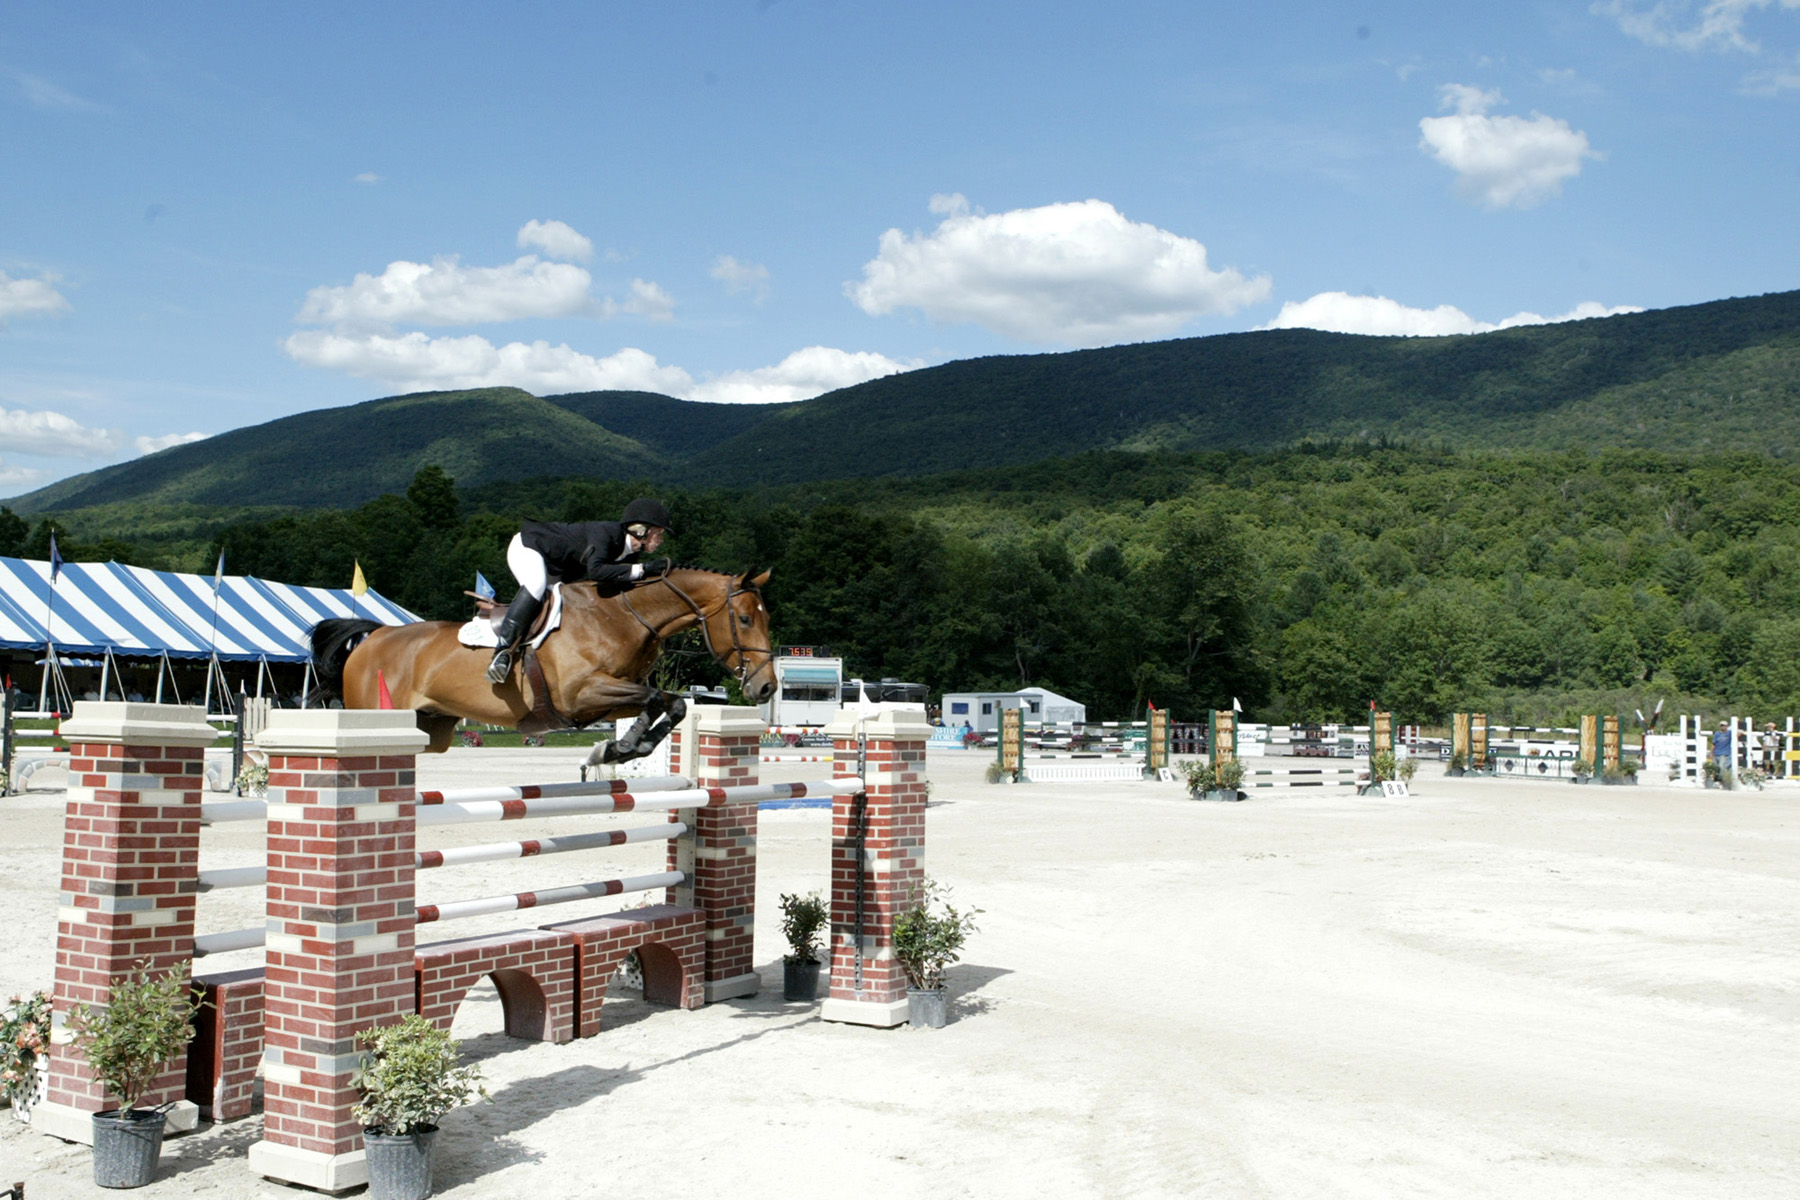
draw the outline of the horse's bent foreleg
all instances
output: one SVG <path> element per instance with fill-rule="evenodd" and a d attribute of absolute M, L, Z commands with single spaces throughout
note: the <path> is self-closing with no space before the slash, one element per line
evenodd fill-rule
<path fill-rule="evenodd" d="M 418 712 L 416 716 L 418 727 L 431 738 L 425 753 L 443 753 L 451 746 L 459 718 L 453 715 L 436 713 Z"/>

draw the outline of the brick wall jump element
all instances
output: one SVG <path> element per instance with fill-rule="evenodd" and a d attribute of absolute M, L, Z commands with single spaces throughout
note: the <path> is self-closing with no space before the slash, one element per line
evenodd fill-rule
<path fill-rule="evenodd" d="M 265 987 L 264 970 L 258 967 L 195 978 L 194 983 L 206 1001 L 194 1020 L 196 1035 L 189 1049 L 185 1093 L 207 1119 L 218 1123 L 251 1116 L 255 1073 L 262 1060 Z"/>
<path fill-rule="evenodd" d="M 204 750 L 217 736 L 199 708 L 135 703 L 80 701 L 61 729 L 70 749 L 53 1008 L 53 1039 L 47 1100 L 33 1108 L 33 1127 L 73 1142 L 92 1143 L 90 1113 L 117 1106 L 118 1098 L 104 1095 L 66 1026 L 67 1013 L 77 1002 L 105 1008 L 111 983 L 146 959 L 152 971 L 164 971 L 191 956 L 194 928 Z M 173 1061 L 146 1098 L 148 1104 L 174 1103 L 169 1128 L 192 1129 L 198 1109 L 184 1101 L 186 1064 L 184 1054 Z"/>
<path fill-rule="evenodd" d="M 603 1003 L 613 976 L 631 950 L 638 950 L 644 978 L 644 998 L 652 1003 L 695 1009 L 705 1004 L 706 915 L 692 907 L 664 904 L 545 926 L 544 931 L 573 941 L 575 952 L 576 1006 L 576 1036 L 591 1037 L 599 1032 Z"/>
<path fill-rule="evenodd" d="M 866 800 L 859 802 L 855 795 L 839 795 L 833 800 L 831 886 L 832 939 L 830 994 L 821 1007 L 822 1019 L 889 1028 L 907 1021 L 906 977 L 892 953 L 892 923 L 922 880 L 925 842 L 926 744 L 931 729 L 920 712 L 886 710 L 862 718 L 847 710 L 826 728 L 834 743 L 837 776 L 855 775 L 859 726 L 865 736 Z M 860 951 L 857 930 L 858 820 L 862 822 L 862 913 Z"/>
<path fill-rule="evenodd" d="M 428 743 L 409 710 L 277 710 L 256 742 L 269 756 L 264 1138 L 250 1148 L 249 1166 L 262 1175 L 327 1191 L 344 1191 L 368 1179 L 360 1129 L 350 1112 L 357 1096 L 352 1081 L 361 1057 L 354 1036 L 359 1030 L 396 1021 L 412 1011 L 414 1000 L 415 754 Z"/>
<path fill-rule="evenodd" d="M 492 976 L 503 1007 L 506 1033 L 510 1037 L 556 1043 L 570 1042 L 575 1034 L 576 1000 L 576 952 L 574 938 L 544 931 L 523 930 L 420 945 L 414 949 L 416 1011 L 447 1032 L 466 993 L 484 977 Z"/>
<path fill-rule="evenodd" d="M 701 909 L 706 915 L 705 1001 L 710 1002 L 755 994 L 761 984 L 754 958 L 758 809 L 755 799 L 713 807 L 679 810 L 673 817 L 688 824 L 693 833 L 670 843 L 667 869 L 687 873 L 689 883 L 669 890 L 669 902 Z M 681 765 L 675 768 L 704 788 L 744 787 L 758 783 L 761 736 L 766 726 L 756 708 L 707 705 L 692 708 L 693 721 L 671 734 L 682 742 L 673 752 Z"/>

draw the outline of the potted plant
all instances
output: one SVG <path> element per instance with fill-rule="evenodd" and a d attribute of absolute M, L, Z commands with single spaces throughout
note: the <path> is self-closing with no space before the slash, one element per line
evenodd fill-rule
<path fill-rule="evenodd" d="M 1467 756 L 1460 753 L 1452 755 L 1448 762 L 1446 774 L 1452 777 L 1461 777 L 1466 773 L 1468 762 Z"/>
<path fill-rule="evenodd" d="M 1240 788 L 1245 775 L 1244 765 L 1237 757 L 1220 760 L 1213 768 L 1212 790 L 1208 794 L 1210 799 L 1225 801 L 1237 801 L 1243 799 L 1243 794 Z"/>
<path fill-rule="evenodd" d="M 1409 785 L 1417 773 L 1418 765 L 1418 760 L 1408 755 L 1407 758 L 1399 762 L 1396 769 L 1397 776 L 1400 781 Z"/>
<path fill-rule="evenodd" d="M 1577 784 L 1585 784 L 1589 783 L 1594 773 L 1594 765 L 1591 760 L 1583 758 L 1576 758 L 1571 765 L 1572 781 Z"/>
<path fill-rule="evenodd" d="M 1190 799 L 1200 799 L 1210 794 L 1214 789 L 1215 775 L 1211 763 L 1205 760 L 1192 759 L 1180 761 L 1178 769 L 1184 780 Z"/>
<path fill-rule="evenodd" d="M 182 1051 L 194 1035 L 192 1018 L 202 1000 L 189 981 L 191 963 L 182 961 L 160 976 L 151 974 L 147 961 L 112 982 L 107 1007 L 98 1010 L 82 1003 L 71 1010 L 68 1022 L 98 1081 L 123 1102 L 120 1108 L 92 1114 L 94 1181 L 101 1188 L 145 1187 L 153 1179 L 164 1135 L 166 1112 L 138 1107 L 168 1063 Z"/>
<path fill-rule="evenodd" d="M 262 797 L 267 795 L 269 779 L 269 769 L 266 762 L 259 762 L 247 758 L 241 766 L 236 780 L 237 792 L 240 796 Z"/>
<path fill-rule="evenodd" d="M 959 909 L 950 903 L 948 890 L 927 878 L 920 882 L 915 902 L 894 921 L 892 952 L 907 976 L 909 1021 L 916 1028 L 943 1028 L 947 1018 L 947 1003 L 944 982 L 945 969 L 960 958 L 960 952 L 968 936 L 976 931 L 977 909 Z"/>
<path fill-rule="evenodd" d="M 459 1051 L 453 1038 L 420 1015 L 410 1015 L 395 1024 L 361 1031 L 357 1039 L 369 1050 L 356 1083 L 361 1097 L 354 1111 L 357 1120 L 363 1124 L 371 1200 L 423 1200 L 431 1191 L 432 1148 L 440 1119 L 451 1110 L 485 1095 L 477 1068 L 458 1066 Z"/>
<path fill-rule="evenodd" d="M 0 1024 L 0 1083 L 11 1105 L 16 1120 L 29 1121 L 31 1108 L 43 1097 L 47 1082 L 47 1053 L 50 1042 L 51 1022 L 51 996 L 39 990 L 28 997 L 13 996 Z"/>
<path fill-rule="evenodd" d="M 1717 759 L 1709 757 L 1705 761 L 1703 768 L 1703 775 L 1706 788 L 1714 788 L 1729 789 L 1730 785 L 1729 777 L 1721 768 Z"/>
<path fill-rule="evenodd" d="M 784 958 L 783 996 L 788 1000 L 811 1000 L 817 997 L 821 968 L 819 935 L 829 922 L 829 911 L 818 891 L 806 895 L 782 894 L 780 900 L 782 915 L 782 930 L 791 950 Z"/>
<path fill-rule="evenodd" d="M 1600 783 L 1605 786 L 1620 786 L 1635 785 L 1636 781 L 1635 771 L 1629 770 L 1617 763 L 1606 765 L 1600 776 Z"/>

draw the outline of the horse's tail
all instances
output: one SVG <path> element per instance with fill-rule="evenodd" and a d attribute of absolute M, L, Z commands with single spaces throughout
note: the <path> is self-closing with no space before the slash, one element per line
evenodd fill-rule
<path fill-rule="evenodd" d="M 311 629 L 312 662 L 317 684 L 306 700 L 309 705 L 342 698 L 343 671 L 349 654 L 369 632 L 382 627 L 382 622 L 366 619 L 333 618 L 321 621 Z"/>

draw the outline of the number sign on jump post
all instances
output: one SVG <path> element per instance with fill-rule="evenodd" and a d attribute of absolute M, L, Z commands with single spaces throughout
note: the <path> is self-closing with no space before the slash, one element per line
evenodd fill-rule
<path fill-rule="evenodd" d="M 1237 742 L 1235 718 L 1235 712 L 1231 710 L 1214 710 L 1209 715 L 1209 759 L 1215 767 L 1222 761 L 1229 761 L 1235 758 Z"/>
<path fill-rule="evenodd" d="M 998 757 L 1001 770 L 1013 783 L 1022 780 L 1023 750 L 1023 714 L 1020 708 L 1005 708 L 1000 711 L 1000 734 L 998 748 Z"/>
<path fill-rule="evenodd" d="M 1148 709 L 1145 767 L 1145 777 L 1156 778 L 1159 772 L 1169 768 L 1169 736 L 1170 730 L 1168 713 L 1151 705 Z"/>

